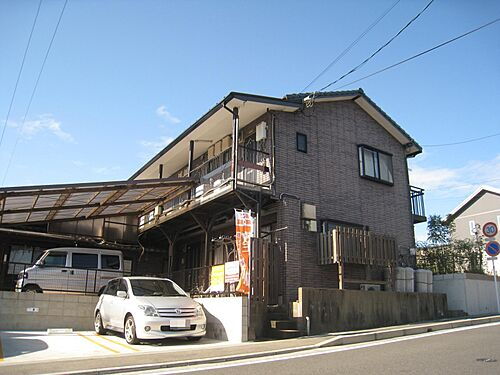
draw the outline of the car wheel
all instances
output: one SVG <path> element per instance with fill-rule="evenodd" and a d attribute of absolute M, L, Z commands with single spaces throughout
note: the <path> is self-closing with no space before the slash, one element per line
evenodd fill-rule
<path fill-rule="evenodd" d="M 23 292 L 32 293 L 42 293 L 42 290 L 36 286 L 34 285 L 28 285 L 23 288 Z"/>
<path fill-rule="evenodd" d="M 124 334 L 127 343 L 133 345 L 138 344 L 139 342 L 136 335 L 136 331 L 135 324 L 134 320 L 132 316 L 128 316 L 125 323 Z"/>
<path fill-rule="evenodd" d="M 195 341 L 200 341 L 202 338 L 202 336 L 197 336 L 199 337 L 187 337 L 188 341 L 197 342 Z"/>
<path fill-rule="evenodd" d="M 95 332 L 100 335 L 104 335 L 106 334 L 106 330 L 105 330 L 103 325 L 101 315 L 98 311 L 95 317 L 94 328 L 95 326 Z"/>

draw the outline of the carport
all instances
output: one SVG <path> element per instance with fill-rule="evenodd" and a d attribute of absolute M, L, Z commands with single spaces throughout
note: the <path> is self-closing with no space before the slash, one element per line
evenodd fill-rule
<path fill-rule="evenodd" d="M 190 178 L 162 178 L 154 179 L 100 182 L 89 183 L 48 185 L 0 188 L 0 289 L 13 290 L 12 282 L 19 268 L 24 264 L 32 264 L 43 250 L 51 247 L 70 246 L 111 248 L 122 250 L 130 269 L 137 265 L 137 260 L 144 249 L 139 241 L 138 230 L 138 216 L 148 210 L 153 210 L 162 201 L 187 192 L 193 187 L 194 180 Z"/>

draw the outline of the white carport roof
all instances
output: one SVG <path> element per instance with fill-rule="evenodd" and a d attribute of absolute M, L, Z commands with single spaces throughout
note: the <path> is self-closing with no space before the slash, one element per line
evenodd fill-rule
<path fill-rule="evenodd" d="M 152 207 L 168 197 L 174 196 L 190 188 L 194 182 L 191 178 L 166 178 L 130 181 L 116 181 L 74 184 L 13 187 L 0 188 L 0 225 L 7 224 L 39 223 L 80 219 L 88 219 L 139 214 Z"/>

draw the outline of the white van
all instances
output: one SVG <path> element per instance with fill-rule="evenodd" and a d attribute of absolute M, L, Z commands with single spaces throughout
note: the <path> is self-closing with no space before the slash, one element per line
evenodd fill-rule
<path fill-rule="evenodd" d="M 46 250 L 32 266 L 19 273 L 15 291 L 37 292 L 52 291 L 79 292 L 96 293 L 107 284 L 108 280 L 123 276 L 123 256 L 121 251 L 104 249 L 63 247 Z"/>

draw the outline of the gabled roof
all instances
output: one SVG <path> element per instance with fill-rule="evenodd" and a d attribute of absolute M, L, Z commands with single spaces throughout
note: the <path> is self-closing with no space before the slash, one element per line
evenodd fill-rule
<path fill-rule="evenodd" d="M 407 148 L 407 156 L 414 156 L 422 152 L 422 147 L 395 121 L 370 98 L 365 93 L 360 87 L 358 90 L 335 91 L 325 92 L 290 94 L 284 96 L 286 100 L 297 102 L 302 102 L 308 98 L 312 98 L 316 102 L 322 102 L 346 100 L 353 100 L 363 109 L 376 121 L 383 127 L 395 138 Z"/>
<path fill-rule="evenodd" d="M 280 110 L 289 112 L 293 112 L 302 107 L 302 104 L 285 100 L 280 98 L 257 95 L 238 92 L 231 92 L 219 102 L 156 155 L 135 173 L 129 178 L 132 180 L 139 178 L 152 178 L 148 174 L 148 169 L 158 163 L 162 163 L 164 158 L 169 158 L 169 167 L 172 164 L 179 164 L 177 160 L 171 160 L 170 156 L 163 156 L 168 153 L 175 154 L 183 147 L 187 148 L 187 139 L 192 138 L 201 137 L 201 139 L 212 139 L 207 137 L 207 132 L 203 132 L 202 125 L 207 124 L 211 126 L 210 137 L 217 136 L 216 132 L 221 131 L 221 122 L 226 121 L 230 124 L 232 114 L 226 108 L 240 107 L 240 118 L 243 120 L 246 115 L 251 116 L 257 116 L 265 113 L 268 109 L 273 110 Z M 179 165 L 178 169 L 185 165 Z M 240 126 L 244 125 L 242 120 Z M 200 155 L 195 154 L 195 158 Z M 187 150 L 185 154 L 187 158 Z"/>
<path fill-rule="evenodd" d="M 498 188 L 487 186 L 480 186 L 469 196 L 456 207 L 451 211 L 446 220 L 448 222 L 450 222 L 463 213 L 467 209 L 471 206 L 478 200 L 487 193 L 491 193 L 500 196 L 500 189 Z"/>
<path fill-rule="evenodd" d="M 216 133 L 222 121 L 230 121 L 231 115 L 224 107 L 244 106 L 252 114 L 264 113 L 267 109 L 294 112 L 304 107 L 304 99 L 314 95 L 314 102 L 323 102 L 352 100 L 364 110 L 406 148 L 406 156 L 414 156 L 422 152 L 421 146 L 407 133 L 386 113 L 366 95 L 362 89 L 356 90 L 310 93 L 288 94 L 281 98 L 271 97 L 238 92 L 231 92 L 175 139 L 130 177 L 130 180 L 145 178 L 153 178 L 150 170 L 160 163 L 179 164 L 179 160 L 171 160 L 182 147 L 187 147 L 187 139 L 195 137 L 196 133 L 203 133 L 199 130 L 203 124 L 212 126 L 211 131 Z M 244 112 L 240 111 L 240 118 Z M 183 168 L 180 165 L 176 167 Z"/>

